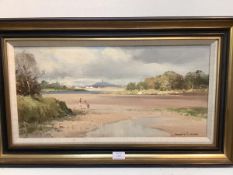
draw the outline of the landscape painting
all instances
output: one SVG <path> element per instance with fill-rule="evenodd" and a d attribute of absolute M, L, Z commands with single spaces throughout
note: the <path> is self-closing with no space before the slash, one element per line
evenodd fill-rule
<path fill-rule="evenodd" d="M 108 139 L 121 138 L 163 138 L 207 137 L 209 80 L 210 50 L 210 45 L 133 45 L 114 46 L 71 46 L 67 47 L 53 46 L 47 47 L 25 46 L 15 47 L 14 52 L 18 122 L 19 138 L 91 138 L 97 139 L 102 138 Z"/>

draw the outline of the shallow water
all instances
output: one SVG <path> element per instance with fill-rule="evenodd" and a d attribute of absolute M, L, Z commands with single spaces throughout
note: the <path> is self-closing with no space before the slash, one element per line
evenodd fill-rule
<path fill-rule="evenodd" d="M 113 123 L 106 124 L 99 128 L 93 131 L 88 132 L 86 135 L 86 136 L 91 137 L 166 137 L 170 136 L 170 134 L 166 132 L 161 130 L 148 127 L 151 123 L 156 122 L 157 122 L 157 118 L 153 117 L 141 117 L 143 118 L 139 118 L 132 120 L 125 120 Z"/>

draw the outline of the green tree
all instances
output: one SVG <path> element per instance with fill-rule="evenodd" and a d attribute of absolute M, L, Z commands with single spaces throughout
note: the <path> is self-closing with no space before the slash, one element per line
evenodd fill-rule
<path fill-rule="evenodd" d="M 139 90 L 143 90 L 148 89 L 148 87 L 146 83 L 144 82 L 139 82 L 138 84 L 137 82 L 136 88 Z"/>
<path fill-rule="evenodd" d="M 48 88 L 49 84 L 50 83 L 44 80 L 43 81 L 42 80 L 40 84 L 42 89 L 47 88 Z"/>
<path fill-rule="evenodd" d="M 173 71 L 168 71 L 163 74 L 163 75 L 156 77 L 156 83 L 158 86 L 160 90 L 167 90 L 182 89 L 184 88 L 184 84 L 185 84 L 183 76 Z"/>
<path fill-rule="evenodd" d="M 195 73 L 196 77 L 196 84 L 197 88 L 204 88 L 208 87 L 209 80 L 209 76 L 202 71 L 201 70 L 197 70 Z"/>
<path fill-rule="evenodd" d="M 145 83 L 147 88 L 150 89 L 157 89 L 156 86 L 155 81 L 155 77 L 148 77 L 150 78 L 145 78 L 144 83 Z"/>
<path fill-rule="evenodd" d="M 133 90 L 137 89 L 137 87 L 136 83 L 131 82 L 127 84 L 126 89 L 129 90 Z"/>
<path fill-rule="evenodd" d="M 188 72 L 185 76 L 186 88 L 189 89 L 190 89 L 207 88 L 209 83 L 209 76 L 202 71 L 200 70 L 198 70 L 194 72 Z"/>
<path fill-rule="evenodd" d="M 188 72 L 185 76 L 185 80 L 186 88 L 189 89 L 194 89 L 195 87 L 195 74 L 192 72 Z"/>

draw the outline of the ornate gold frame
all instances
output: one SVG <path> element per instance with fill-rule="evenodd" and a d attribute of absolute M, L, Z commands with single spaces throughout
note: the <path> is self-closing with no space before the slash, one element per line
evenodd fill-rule
<path fill-rule="evenodd" d="M 112 155 L 110 151 L 99 153 L 81 153 L 77 151 L 77 153 L 51 152 L 48 148 L 47 153 L 28 153 L 23 146 L 18 148 L 12 152 L 10 151 L 15 147 L 10 143 L 5 143 L 7 133 L 1 131 L 5 131 L 0 127 L 0 164 L 7 165 L 133 165 L 137 164 L 144 165 L 168 165 L 175 164 L 179 165 L 186 164 L 233 164 L 233 77 L 233 19 L 229 18 L 213 18 L 183 19 L 179 18 L 175 19 L 171 19 L 133 18 L 128 19 L 124 18 L 120 19 L 110 19 L 106 18 L 100 19 L 75 19 L 71 18 L 65 19 L 46 19 L 8 19 L 0 21 L 0 33 L 2 49 L 2 53 L 5 53 L 4 47 L 6 40 L 3 38 L 7 38 L 4 33 L 10 32 L 14 33 L 21 32 L 56 31 L 91 31 L 106 31 L 110 32 L 115 30 L 124 31 L 129 31 L 133 30 L 137 31 L 170 30 L 207 30 L 212 31 L 220 29 L 228 32 L 229 47 L 226 51 L 228 56 L 227 72 L 226 76 L 227 80 L 227 89 L 225 97 L 225 110 L 224 127 L 220 128 L 224 134 L 222 148 L 218 150 L 207 150 L 209 149 L 198 151 L 192 151 L 192 145 L 190 146 L 191 150 L 189 152 L 179 153 L 175 151 L 171 153 L 161 152 L 153 152 L 133 151 L 126 154 L 125 160 L 112 160 Z M 5 86 L 6 113 L 9 113 L 9 100 L 7 97 L 9 94 L 7 86 Z M 1 115 L 1 127 L 6 127 Z M 5 73 L 3 80 L 7 82 L 7 76 Z M 55 146 L 50 145 L 50 149 Z M 11 127 L 7 121 L 8 127 Z M 6 69 L 6 65 L 2 67 Z M 161 145 L 169 148 L 169 146 Z M 9 150 L 4 147 L 9 147 Z M 11 137 L 9 133 L 9 139 Z M 30 148 L 30 145 L 26 146 Z"/>

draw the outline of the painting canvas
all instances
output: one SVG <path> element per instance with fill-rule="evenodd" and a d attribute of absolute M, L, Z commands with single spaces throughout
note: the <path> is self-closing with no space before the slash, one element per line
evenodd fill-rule
<path fill-rule="evenodd" d="M 156 40 L 139 42 L 131 41 L 76 41 L 37 41 L 29 40 L 9 42 L 8 51 L 9 64 L 14 65 L 9 69 L 12 80 L 10 84 L 12 92 L 14 92 L 15 108 L 12 112 L 12 122 L 13 138 L 16 143 L 30 143 L 41 144 L 52 143 L 56 144 L 63 143 L 143 143 L 212 143 L 214 135 L 214 116 L 215 95 L 217 51 L 217 40 L 198 40 L 160 41 Z"/>

